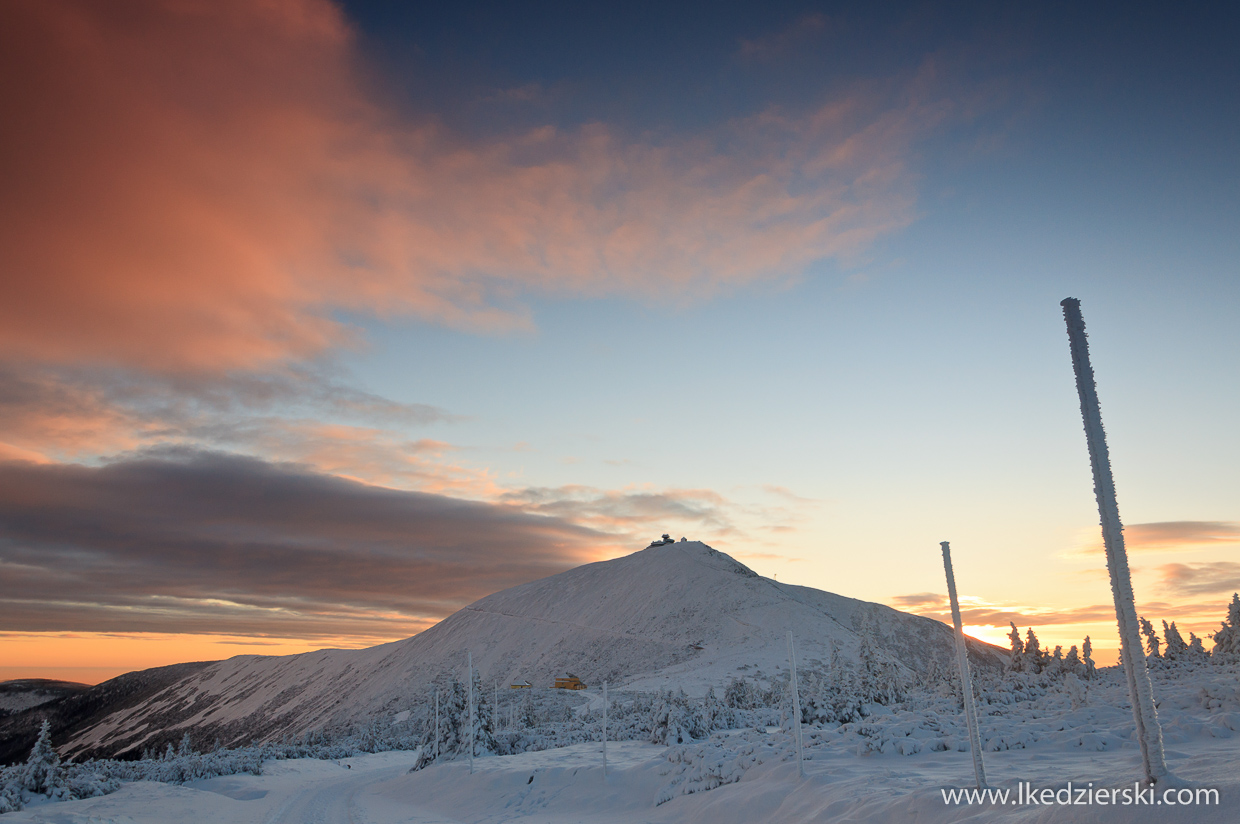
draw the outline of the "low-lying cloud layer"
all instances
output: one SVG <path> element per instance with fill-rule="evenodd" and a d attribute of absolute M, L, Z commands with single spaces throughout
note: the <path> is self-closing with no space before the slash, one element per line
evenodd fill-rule
<path fill-rule="evenodd" d="M 1042 610 L 1024 607 L 977 603 L 977 599 L 966 599 L 961 604 L 962 622 L 967 625 L 978 626 L 1005 626 L 1013 622 L 1020 626 L 1039 626 L 1088 623 L 1115 619 L 1113 605 L 1092 605 L 1069 609 Z M 947 595 L 935 593 L 918 593 L 893 597 L 891 604 L 897 608 L 939 620 L 950 625 L 953 621 Z"/>
<path fill-rule="evenodd" d="M 303 467 L 226 454 L 182 451 L 134 457 L 98 467 L 0 462 L 0 623 L 9 631 L 171 632 L 321 638 L 351 635 L 385 639 L 411 633 L 488 593 L 593 560 L 610 548 L 607 535 L 553 516 L 530 514 L 513 507 L 371 486 L 309 471 Z"/>
<path fill-rule="evenodd" d="M 1178 594 L 1184 595 L 1223 594 L 1240 591 L 1240 563 L 1222 561 L 1190 564 L 1173 563 L 1164 565 L 1159 568 L 1163 584 Z"/>

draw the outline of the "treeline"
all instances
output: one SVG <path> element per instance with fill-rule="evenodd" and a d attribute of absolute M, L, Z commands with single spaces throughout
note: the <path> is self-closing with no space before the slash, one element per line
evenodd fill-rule
<path fill-rule="evenodd" d="M 1162 621 L 1163 632 L 1161 639 L 1152 622 L 1143 617 L 1139 618 L 1141 634 L 1145 639 L 1146 660 L 1149 665 L 1156 666 L 1177 663 L 1207 663 L 1213 661 L 1228 663 L 1240 660 L 1240 593 L 1234 593 L 1226 617 L 1221 623 L 1220 629 L 1211 635 L 1212 650 L 1207 650 L 1203 639 L 1190 631 L 1188 640 L 1184 639 L 1175 622 Z M 1051 651 L 1041 646 L 1033 628 L 1029 628 L 1023 638 L 1015 623 L 1010 623 L 1010 655 L 1007 667 L 1008 672 L 1054 675 L 1073 674 L 1087 679 L 1092 677 L 1096 669 L 1092 656 L 1092 641 L 1086 636 L 1080 650 L 1074 645 L 1065 653 L 1060 645 Z"/>

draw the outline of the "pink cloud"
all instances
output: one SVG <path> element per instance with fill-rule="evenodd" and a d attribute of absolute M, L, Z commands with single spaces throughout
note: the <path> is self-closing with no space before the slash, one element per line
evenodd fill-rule
<path fill-rule="evenodd" d="M 856 256 L 878 237 L 913 221 L 915 194 L 906 162 L 912 144 L 946 116 L 922 77 L 904 87 L 864 91 L 801 118 L 770 112 L 701 134 L 658 141 L 628 138 L 601 123 L 567 131 L 549 127 L 486 142 L 472 142 L 431 121 L 400 119 L 367 87 L 348 20 L 327 0 L 97 4 L 52 0 L 16 0 L 0 7 L 0 100 L 10 125 L 1 136 L 0 245 L 6 256 L 0 344 L 12 357 L 61 363 L 106 362 L 166 371 L 254 368 L 356 343 L 354 333 L 332 315 L 341 309 L 494 330 L 530 325 L 520 294 L 615 295 L 684 302 L 758 281 L 788 281 L 814 260 Z"/>

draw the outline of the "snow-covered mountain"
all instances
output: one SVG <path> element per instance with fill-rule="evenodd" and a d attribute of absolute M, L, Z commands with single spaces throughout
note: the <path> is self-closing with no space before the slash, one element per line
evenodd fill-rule
<path fill-rule="evenodd" d="M 880 605 L 763 578 L 729 556 L 696 541 L 653 546 L 619 559 L 590 564 L 487 596 L 413 638 L 362 650 L 326 650 L 290 656 L 242 656 L 202 665 L 139 704 L 104 711 L 73 726 L 62 754 L 111 754 L 136 750 L 189 728 L 199 740 L 219 739 L 224 743 L 262 740 L 343 724 L 389 718 L 419 700 L 436 674 L 451 669 L 463 679 L 467 649 L 487 685 L 527 680 L 537 687 L 548 687 L 556 676 L 571 671 L 593 686 L 603 681 L 630 688 L 683 687 L 691 693 L 723 685 L 733 676 L 769 674 L 786 665 L 786 631 L 794 631 L 800 663 L 827 662 L 833 651 L 845 660 L 855 660 L 865 632 L 875 648 L 909 670 L 951 666 L 953 637 L 947 625 Z M 1001 651 L 984 643 L 970 642 L 978 665 L 999 664 Z"/>

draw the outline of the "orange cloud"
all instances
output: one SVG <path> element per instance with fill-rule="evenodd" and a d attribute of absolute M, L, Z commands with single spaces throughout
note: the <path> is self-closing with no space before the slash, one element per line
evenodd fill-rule
<path fill-rule="evenodd" d="M 1231 522 L 1211 521 L 1175 521 L 1128 525 L 1124 530 L 1126 547 L 1143 550 L 1161 550 L 1231 543 L 1240 543 L 1240 525 Z"/>
<path fill-rule="evenodd" d="M 1124 527 L 1124 544 L 1127 551 L 1144 552 L 1195 550 L 1229 544 L 1240 543 L 1240 525 L 1226 521 L 1173 521 L 1130 524 Z M 1104 552 L 1104 546 L 1098 527 L 1079 532 L 1079 544 L 1063 553 L 1065 557 L 1092 556 Z"/>
<path fill-rule="evenodd" d="M 1163 565 L 1159 569 L 1162 584 L 1178 594 L 1185 595 L 1198 595 L 1214 593 L 1224 594 L 1240 590 L 1240 563 L 1224 561 L 1193 564 L 1183 564 L 1175 563 Z"/>
<path fill-rule="evenodd" d="M 0 244 L 5 256 L 0 344 L 10 357 L 49 362 L 106 362 L 166 371 L 257 368 L 356 343 L 355 334 L 332 314 L 340 309 L 489 329 L 528 326 L 527 312 L 513 300 L 525 291 L 685 300 L 762 279 L 785 280 L 816 259 L 853 256 L 882 234 L 913 220 L 914 190 L 904 161 L 912 144 L 948 114 L 925 77 L 880 93 L 872 90 L 797 119 L 768 113 L 693 137 L 630 141 L 602 124 L 566 131 L 551 127 L 484 143 L 470 142 L 425 119 L 414 122 L 394 116 L 365 84 L 350 25 L 328 0 L 89 3 L 66 0 L 15 0 L 0 6 L 0 102 L 9 125 L 0 136 Z"/>

